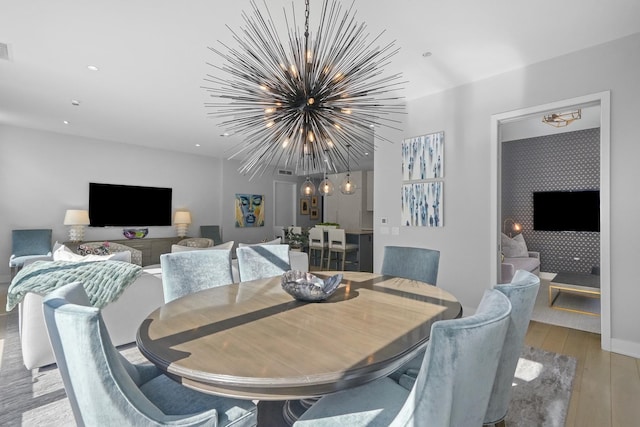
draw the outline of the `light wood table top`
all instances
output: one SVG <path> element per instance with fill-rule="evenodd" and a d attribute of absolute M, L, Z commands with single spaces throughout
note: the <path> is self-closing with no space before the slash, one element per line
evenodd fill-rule
<path fill-rule="evenodd" d="M 461 305 L 451 294 L 439 288 L 411 280 L 360 272 L 344 272 L 343 282 L 337 290 L 327 301 L 312 303 L 296 301 L 281 288 L 281 277 L 212 288 L 177 299 L 162 306 L 148 316 L 138 330 L 137 345 L 146 357 L 172 377 L 187 386 L 207 393 L 249 399 L 272 400 L 296 399 L 317 396 L 356 386 L 387 375 L 415 356 L 428 342 L 431 325 L 434 321 L 459 317 L 462 313 Z M 338 272 L 313 272 L 318 276 L 327 277 Z"/>

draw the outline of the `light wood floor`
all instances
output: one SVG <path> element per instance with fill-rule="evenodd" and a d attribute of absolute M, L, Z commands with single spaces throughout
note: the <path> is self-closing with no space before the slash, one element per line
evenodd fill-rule
<path fill-rule="evenodd" d="M 566 423 L 568 427 L 585 427 L 590 426 L 605 427 L 640 426 L 640 359 L 600 350 L 600 335 L 537 322 L 531 322 L 525 341 L 527 345 L 558 353 L 569 355 L 577 359 L 576 375 Z"/>
<path fill-rule="evenodd" d="M 531 322 L 525 341 L 527 345 L 575 357 L 578 363 L 566 425 L 570 427 L 623 427 L 640 425 L 640 359 L 638 359 L 600 350 L 600 335 L 537 322 Z M 0 353 L 2 352 L 6 323 L 5 307 L 6 301 L 6 285 L 0 284 Z"/>

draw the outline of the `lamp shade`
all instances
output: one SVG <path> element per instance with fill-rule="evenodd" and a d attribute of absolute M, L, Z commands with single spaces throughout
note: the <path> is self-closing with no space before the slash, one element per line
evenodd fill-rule
<path fill-rule="evenodd" d="M 67 210 L 65 214 L 63 225 L 90 225 L 89 215 L 87 210 Z"/>
<path fill-rule="evenodd" d="M 191 224 L 191 215 L 189 211 L 176 211 L 174 215 L 174 224 Z"/>

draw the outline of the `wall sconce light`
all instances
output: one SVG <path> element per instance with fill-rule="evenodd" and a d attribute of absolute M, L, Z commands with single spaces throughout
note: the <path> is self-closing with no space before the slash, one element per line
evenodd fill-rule
<path fill-rule="evenodd" d="M 90 224 L 89 215 L 87 210 L 66 210 L 63 224 L 70 226 L 69 233 L 69 240 L 73 242 L 79 242 L 83 240 L 84 236 L 84 230 L 85 226 Z"/>
<path fill-rule="evenodd" d="M 175 211 L 174 218 L 174 224 L 176 228 L 177 233 L 179 237 L 185 237 L 187 233 L 188 226 L 192 223 L 190 211 L 185 210 Z"/>
<path fill-rule="evenodd" d="M 507 236 L 512 237 L 513 232 L 518 233 L 522 231 L 522 225 L 519 223 L 515 222 L 515 220 L 511 218 L 508 218 L 504 220 L 503 225 L 503 233 L 509 235 Z M 511 222 L 511 228 L 510 226 L 509 231 L 507 234 L 507 224 Z"/>

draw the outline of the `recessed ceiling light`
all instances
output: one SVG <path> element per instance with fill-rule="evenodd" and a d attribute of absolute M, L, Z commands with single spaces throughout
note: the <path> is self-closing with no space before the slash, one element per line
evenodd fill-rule
<path fill-rule="evenodd" d="M 80 101 L 74 99 L 74 100 L 71 101 L 72 105 L 77 106 L 81 105 L 80 104 Z"/>
<path fill-rule="evenodd" d="M 364 155 L 367 156 L 370 154 L 367 152 L 365 152 Z"/>
<path fill-rule="evenodd" d="M 87 68 L 91 71 L 99 71 L 99 68 L 96 66 L 92 65 L 88 65 Z"/>
<path fill-rule="evenodd" d="M 229 137 L 230 135 L 230 133 L 226 132 L 222 134 L 219 135 L 222 137 Z"/>
<path fill-rule="evenodd" d="M 201 145 L 197 143 L 198 144 L 195 144 L 196 147 L 200 147 Z"/>
<path fill-rule="evenodd" d="M 66 120 L 65 120 L 62 122 L 66 125 L 68 125 L 70 122 Z"/>
<path fill-rule="evenodd" d="M 421 55 L 426 58 L 432 56 L 432 52 L 428 51 L 425 52 Z"/>

